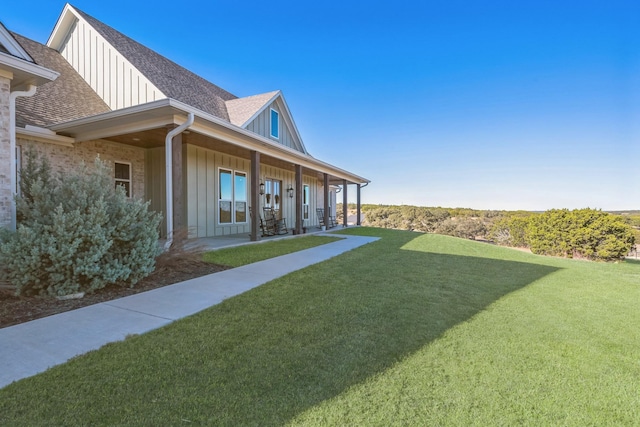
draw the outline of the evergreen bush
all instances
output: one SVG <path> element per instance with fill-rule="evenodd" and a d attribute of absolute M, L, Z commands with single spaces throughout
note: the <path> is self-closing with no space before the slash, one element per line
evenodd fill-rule
<path fill-rule="evenodd" d="M 527 239 L 532 252 L 538 254 L 582 258 L 609 261 L 621 259 L 628 254 L 635 242 L 635 238 L 632 228 L 619 216 L 592 209 L 582 209 L 570 211 L 566 209 L 548 211 L 542 214 L 532 217 L 527 229 Z"/>
<path fill-rule="evenodd" d="M 132 286 L 153 271 L 159 250 L 157 242 L 160 215 L 148 210 L 148 203 L 127 197 L 123 188 L 114 185 L 109 167 L 97 158 L 94 169 L 90 170 L 84 165 L 75 173 L 54 177 L 45 158 L 40 158 L 33 152 L 27 152 L 25 166 L 21 172 L 20 195 L 16 199 L 18 226 L 15 232 L 3 230 L 0 236 L 0 260 L 6 267 L 10 281 L 14 284 L 18 295 L 43 294 L 60 296 L 80 292 L 92 292 L 111 284 Z"/>
<path fill-rule="evenodd" d="M 527 238 L 527 229 L 530 217 L 530 215 L 513 215 L 501 218 L 493 224 L 489 234 L 489 239 L 499 245 L 513 247 L 528 247 Z"/>

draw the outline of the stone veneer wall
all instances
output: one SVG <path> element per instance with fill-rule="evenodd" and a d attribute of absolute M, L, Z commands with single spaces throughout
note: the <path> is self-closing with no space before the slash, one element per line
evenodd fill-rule
<path fill-rule="evenodd" d="M 132 196 L 136 198 L 145 198 L 145 149 L 102 140 L 77 143 L 72 147 L 63 146 L 51 143 L 46 143 L 27 139 L 19 136 L 16 144 L 22 148 L 22 161 L 24 165 L 26 151 L 32 148 L 48 159 L 54 173 L 77 170 L 82 161 L 90 167 L 94 164 L 95 158 L 99 155 L 100 159 L 107 162 L 113 168 L 114 162 L 130 163 L 132 175 Z"/>
<path fill-rule="evenodd" d="M 10 99 L 10 79 L 0 76 L 0 227 L 5 227 L 10 225 L 11 221 L 11 200 L 12 196 L 10 170 L 10 131 L 9 133 L 10 121 L 9 107 Z"/>

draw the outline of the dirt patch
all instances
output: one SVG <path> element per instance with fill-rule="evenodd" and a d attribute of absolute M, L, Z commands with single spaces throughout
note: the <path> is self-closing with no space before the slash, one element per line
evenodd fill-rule
<path fill-rule="evenodd" d="M 61 301 L 50 297 L 14 297 L 12 288 L 8 286 L 0 286 L 0 328 L 5 327 L 56 314 L 154 289 L 197 277 L 229 269 L 230 267 L 213 264 L 202 261 L 200 255 L 196 253 L 181 254 L 165 256 L 158 259 L 156 269 L 151 275 L 141 281 L 131 288 L 114 285 L 108 286 L 91 294 L 86 295 L 82 298 Z"/>

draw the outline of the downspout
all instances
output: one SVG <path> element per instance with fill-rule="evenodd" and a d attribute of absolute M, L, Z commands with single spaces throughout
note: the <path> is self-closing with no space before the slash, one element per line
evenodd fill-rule
<path fill-rule="evenodd" d="M 19 97 L 32 97 L 36 92 L 37 87 L 34 85 L 28 85 L 26 91 L 14 91 L 10 93 L 9 112 L 10 156 L 10 172 L 11 200 L 10 204 L 11 208 L 11 218 L 10 229 L 15 231 L 17 226 L 16 221 L 16 203 L 15 199 L 17 195 L 16 145 L 16 99 Z"/>
<path fill-rule="evenodd" d="M 181 133 L 193 124 L 194 120 L 194 114 L 190 112 L 188 115 L 186 122 L 170 131 L 166 136 L 165 141 L 165 152 L 166 198 L 166 214 L 167 236 L 167 240 L 165 244 L 165 250 L 169 249 L 173 240 L 173 191 L 172 168 L 172 138 Z"/>

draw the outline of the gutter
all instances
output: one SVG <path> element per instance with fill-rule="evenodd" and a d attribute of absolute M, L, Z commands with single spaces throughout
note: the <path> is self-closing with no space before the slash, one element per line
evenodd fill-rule
<path fill-rule="evenodd" d="M 172 138 L 181 133 L 191 126 L 194 122 L 195 117 L 193 113 L 189 112 L 186 122 L 168 132 L 165 138 L 165 166 L 166 198 L 166 214 L 167 236 L 167 240 L 165 244 L 165 250 L 169 249 L 173 241 L 173 182 L 172 147 Z"/>
<path fill-rule="evenodd" d="M 16 229 L 16 206 L 17 186 L 16 151 L 16 99 L 19 97 L 30 97 L 34 95 L 37 89 L 35 85 L 28 85 L 26 91 L 14 91 L 10 93 L 9 114 L 10 153 L 9 157 L 10 165 L 10 184 L 12 197 L 11 198 L 11 215 L 10 230 L 15 231 Z"/>

